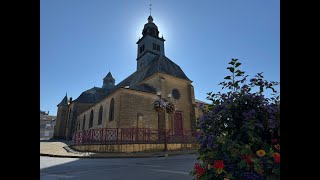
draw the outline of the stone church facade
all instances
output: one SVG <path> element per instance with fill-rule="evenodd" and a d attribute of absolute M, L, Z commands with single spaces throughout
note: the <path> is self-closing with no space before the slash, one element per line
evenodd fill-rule
<path fill-rule="evenodd" d="M 54 135 L 55 138 L 71 139 L 73 133 L 89 129 L 106 128 L 139 128 L 162 129 L 171 129 L 175 131 L 194 131 L 196 114 L 197 102 L 194 95 L 194 89 L 192 85 L 192 81 L 188 78 L 180 67 L 166 56 L 164 46 L 165 39 L 159 36 L 159 31 L 150 14 L 142 32 L 143 37 L 138 40 L 137 45 L 137 69 L 128 77 L 115 86 L 115 80 L 110 72 L 104 78 L 102 87 L 95 87 L 83 92 L 76 100 L 68 99 L 67 94 L 58 105 L 57 117 Z M 173 103 L 176 110 L 172 113 L 158 113 L 154 108 L 154 102 L 158 97 L 165 101 Z"/>

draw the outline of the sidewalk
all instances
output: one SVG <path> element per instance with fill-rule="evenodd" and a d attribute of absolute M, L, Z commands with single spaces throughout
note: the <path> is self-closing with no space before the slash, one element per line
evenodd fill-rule
<path fill-rule="evenodd" d="M 67 146 L 72 142 L 70 141 L 55 141 L 49 140 L 47 141 L 40 141 L 40 156 L 60 157 L 77 158 L 136 158 L 157 157 L 163 157 L 177 155 L 195 154 L 197 150 L 181 150 L 177 151 L 157 152 L 146 152 L 124 153 L 100 153 L 86 152 L 82 152 L 74 151 Z"/>

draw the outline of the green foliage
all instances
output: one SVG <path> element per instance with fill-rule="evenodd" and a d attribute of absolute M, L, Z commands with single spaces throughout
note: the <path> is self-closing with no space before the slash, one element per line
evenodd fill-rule
<path fill-rule="evenodd" d="M 198 136 L 198 140 L 201 147 L 198 151 L 198 156 L 201 166 L 197 166 L 193 172 L 193 176 L 202 179 L 221 179 L 225 178 L 244 179 L 264 179 L 268 177 L 280 175 L 280 133 L 280 103 L 279 101 L 280 97 L 274 87 L 280 84 L 277 82 L 264 80 L 263 73 L 259 73 L 252 78 L 247 82 L 248 75 L 239 69 L 241 65 L 238 59 L 232 58 L 227 69 L 232 73 L 224 78 L 225 81 L 219 83 L 223 89 L 229 90 L 224 93 L 219 92 L 215 93 L 211 92 L 207 93 L 207 99 L 213 102 L 207 109 L 203 109 L 204 115 L 198 119 L 197 124 L 201 132 Z M 272 98 L 265 98 L 263 94 L 267 90 L 272 90 Z M 250 92 L 257 86 L 258 92 Z"/>

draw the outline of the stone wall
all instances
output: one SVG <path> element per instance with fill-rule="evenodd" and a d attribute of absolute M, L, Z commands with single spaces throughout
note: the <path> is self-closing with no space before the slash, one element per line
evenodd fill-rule
<path fill-rule="evenodd" d="M 144 81 L 144 83 L 146 83 L 160 90 L 161 92 L 161 98 L 165 98 L 166 100 L 171 102 L 175 105 L 176 111 L 182 113 L 183 123 L 183 130 L 191 130 L 191 121 L 194 121 L 195 114 L 194 111 L 194 93 L 191 85 L 191 81 L 183 80 L 179 78 L 177 78 L 164 74 L 159 73 Z M 173 124 L 174 126 L 173 119 L 173 114 L 170 114 L 172 115 L 166 113 L 166 120 L 167 128 L 174 129 Z M 180 98 L 176 99 L 173 97 L 170 98 L 168 95 L 172 93 L 173 88 L 178 90 L 180 94 Z"/>
<path fill-rule="evenodd" d="M 157 95 L 148 93 L 136 91 L 128 89 L 123 89 L 123 91 L 121 95 L 121 105 L 119 117 L 119 128 L 150 128 L 157 129 L 158 127 L 158 113 L 154 110 L 153 105 L 155 98 L 156 100 L 156 96 Z"/>
<path fill-rule="evenodd" d="M 117 128 L 120 114 L 120 101 L 122 90 L 120 89 L 99 102 L 93 106 L 85 110 L 81 113 L 78 115 L 77 120 L 80 124 L 80 130 L 82 130 L 83 125 L 83 121 L 84 115 L 86 116 L 85 125 L 84 123 L 85 128 L 83 129 L 90 129 L 89 126 L 89 121 L 91 110 L 93 110 L 93 126 L 90 128 Z M 109 114 L 111 99 L 113 98 L 114 100 L 114 118 L 111 122 L 109 119 Z M 102 105 L 103 110 L 102 117 L 102 124 L 98 125 L 99 110 Z"/>
<path fill-rule="evenodd" d="M 91 152 L 123 152 L 127 153 L 138 152 L 154 152 L 163 151 L 164 149 L 164 144 L 120 144 L 118 145 L 84 145 L 70 146 L 74 149 L 78 151 Z M 199 148 L 199 144 L 183 143 L 174 143 L 170 144 L 167 144 L 167 148 L 169 151 L 176 150 L 195 149 L 195 150 Z"/>
<path fill-rule="evenodd" d="M 63 139 L 65 138 L 65 134 L 67 119 L 67 109 L 68 111 L 67 107 L 61 106 L 59 107 L 58 108 L 56 123 L 54 131 L 54 138 L 63 138 Z"/>

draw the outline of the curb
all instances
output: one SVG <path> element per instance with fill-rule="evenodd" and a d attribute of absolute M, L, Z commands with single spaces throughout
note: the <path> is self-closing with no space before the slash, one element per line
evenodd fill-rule
<path fill-rule="evenodd" d="M 65 158 L 147 158 L 164 157 L 180 155 L 195 154 L 197 154 L 194 152 L 189 152 L 187 153 L 168 154 L 164 154 L 144 155 L 133 155 L 123 156 L 119 155 L 104 157 L 106 156 L 76 156 L 64 155 L 60 155 L 50 154 L 40 153 L 40 156 L 54 157 Z"/>
<path fill-rule="evenodd" d="M 149 155 L 133 156 L 134 155 L 128 156 L 119 156 L 119 155 L 104 157 L 106 156 L 76 156 L 60 155 L 48 154 L 40 153 L 40 156 L 54 157 L 65 158 L 89 158 L 87 159 L 94 158 L 149 158 L 160 157 L 164 157 L 164 155 Z"/>

